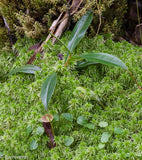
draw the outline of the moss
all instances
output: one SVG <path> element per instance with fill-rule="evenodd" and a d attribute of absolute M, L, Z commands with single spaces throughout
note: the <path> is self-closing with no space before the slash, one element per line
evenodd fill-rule
<path fill-rule="evenodd" d="M 0 6 L 1 12 L 0 14 L 4 16 L 13 34 L 13 31 L 18 37 L 21 36 L 25 35 L 28 37 L 32 38 L 41 39 L 41 37 L 46 36 L 49 28 L 54 20 L 58 17 L 59 13 L 67 10 L 67 1 L 54 0 L 56 1 L 48 0 L 49 1 L 43 0 L 42 1 L 36 0 L 29 1 L 25 0 L 21 1 L 0 0 Z M 101 25 L 100 32 L 111 33 L 116 34 L 121 31 L 120 30 L 123 20 L 125 12 L 126 14 L 127 8 L 127 2 L 126 0 L 122 0 L 122 3 L 118 0 L 108 0 L 98 2 L 96 1 L 86 0 L 83 4 L 81 9 L 77 12 L 71 17 L 73 24 L 78 21 L 81 17 L 81 16 L 85 14 L 87 10 L 93 10 L 94 14 L 94 19 L 91 27 L 91 34 L 92 36 L 96 35 L 99 23 L 99 15 L 101 15 Z M 3 21 L 0 20 L 0 25 L 4 26 L 3 25 Z M 5 35 L 5 33 L 2 34 Z"/>
<path fill-rule="evenodd" d="M 6 29 L 2 28 L 0 30 L 0 37 L 2 40 L 0 43 L 0 48 L 3 48 L 5 45 L 6 41 L 8 41 L 7 33 Z M 0 53 L 2 53 L 1 50 Z"/>
<path fill-rule="evenodd" d="M 115 68 L 102 65 L 93 65 L 81 70 L 76 70 L 75 63 L 68 65 L 68 67 L 63 67 L 63 61 L 59 61 L 57 55 L 59 53 L 66 55 L 65 48 L 59 44 L 52 45 L 50 41 L 45 45 L 44 60 L 38 57 L 34 64 L 42 68 L 42 72 L 36 72 L 36 76 L 22 74 L 12 75 L 6 79 L 0 81 L 0 93 L 1 101 L 0 105 L 1 113 L 0 118 L 1 122 L 0 127 L 0 135 L 1 137 L 0 150 L 4 155 L 5 157 L 14 156 L 27 156 L 27 159 L 47 159 L 51 160 L 62 159 L 74 159 L 79 160 L 94 159 L 98 160 L 127 159 L 139 159 L 142 157 L 141 152 L 141 130 L 142 112 L 141 107 L 142 103 L 141 92 L 130 77 L 127 72 L 119 68 Z M 133 73 L 142 87 L 142 65 L 140 57 L 142 50 L 141 48 L 133 46 L 125 41 L 117 43 L 113 42 L 111 38 L 106 39 L 100 35 L 92 39 L 85 37 L 74 52 L 75 55 L 81 54 L 86 51 L 103 52 L 115 55 L 124 61 L 128 67 Z M 54 71 L 56 71 L 58 75 L 57 84 L 54 94 L 49 104 L 48 109 L 52 114 L 71 113 L 74 117 L 73 122 L 70 122 L 61 117 L 61 121 L 53 121 L 53 125 L 55 132 L 55 138 L 57 145 L 54 149 L 50 150 L 48 148 L 46 135 L 40 136 L 36 134 L 36 129 L 43 124 L 41 124 L 40 117 L 46 113 L 40 97 L 41 86 L 46 77 Z M 4 70 L 3 75 L 10 71 L 11 69 L 25 64 L 32 53 L 26 53 L 26 50 L 30 44 L 35 43 L 31 40 L 26 38 L 27 39 L 19 40 L 15 45 L 15 49 L 21 51 L 19 56 L 14 60 L 12 56 L 9 53 L 0 55 L 0 71 Z M 105 106 L 105 110 L 97 101 L 91 100 L 89 92 L 83 97 L 75 94 L 77 86 L 82 86 L 91 89 L 94 93 L 101 101 Z M 90 130 L 76 123 L 77 117 L 82 115 L 87 118 L 89 122 L 93 123 L 96 129 Z M 111 135 L 110 139 L 103 149 L 99 149 L 98 146 L 103 132 L 109 132 Z M 65 135 L 74 137 L 74 143 L 69 147 L 64 147 L 64 139 Z M 36 140 L 39 145 L 37 149 L 33 151 L 30 150 L 30 144 L 32 140 Z M 114 134 L 114 127 L 120 127 L 124 130 L 122 134 Z M 108 126 L 105 128 L 100 128 L 98 125 L 100 121 L 104 121 L 108 122 Z M 65 34 L 62 39 L 66 44 L 69 34 Z M 30 134 L 27 131 L 27 127 L 31 126 L 32 130 Z"/>
<path fill-rule="evenodd" d="M 54 19 L 53 17 L 57 16 L 58 12 L 59 12 L 58 7 L 60 7 L 62 3 L 61 4 L 59 0 L 55 1 L 48 1 L 48 2 L 44 0 L 40 1 L 35 0 L 29 1 L 26 0 L 22 1 L 6 1 L 2 0 L 0 1 L 1 9 L 1 13 L 5 18 L 6 19 L 8 24 L 12 31 L 15 31 L 17 35 L 21 35 L 20 36 L 25 34 L 26 36 L 34 38 L 40 38 L 41 36 L 47 32 L 47 28 L 49 28 L 51 24 Z"/>
<path fill-rule="evenodd" d="M 93 10 L 94 14 L 93 22 L 90 28 L 92 37 L 93 36 L 96 35 L 99 25 L 99 24 L 101 25 L 99 31 L 105 33 L 110 33 L 116 35 L 120 34 L 120 33 L 124 18 L 125 13 L 126 15 L 127 9 L 127 0 L 121 0 L 121 2 L 120 4 L 120 0 L 112 0 L 98 1 L 96 0 L 92 2 L 91 0 L 86 0 L 86 2 L 83 8 L 76 13 L 73 18 L 75 22 L 76 21 L 79 20 L 81 16 L 83 16 L 86 12 L 86 11 L 90 9 Z M 101 21 L 100 23 L 99 17 L 101 17 Z"/>

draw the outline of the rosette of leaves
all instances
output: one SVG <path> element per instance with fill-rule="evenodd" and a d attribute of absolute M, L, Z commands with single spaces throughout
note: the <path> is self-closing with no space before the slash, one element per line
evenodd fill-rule
<path fill-rule="evenodd" d="M 64 67 L 65 67 L 72 61 L 82 61 L 83 59 L 87 60 L 86 66 L 92 64 L 94 65 L 95 64 L 99 63 L 107 65 L 116 67 L 120 67 L 126 70 L 127 70 L 127 68 L 125 64 L 118 58 L 112 55 L 105 53 L 95 53 L 93 52 L 84 54 L 76 57 L 77 56 L 72 56 L 72 53 L 73 51 L 81 40 L 85 35 L 86 32 L 92 21 L 93 17 L 93 13 L 90 11 L 88 11 L 78 22 L 75 26 L 73 30 L 69 39 L 68 46 L 65 46 L 63 42 L 52 34 L 52 33 L 50 34 L 54 37 L 61 43 L 62 43 L 67 50 L 67 54 L 65 58 L 65 63 Z M 57 77 L 57 73 L 55 72 L 54 72 L 47 77 L 42 86 L 41 93 L 41 98 L 44 105 L 47 111 L 47 107 L 51 97 L 54 91 L 56 84 Z M 90 62 L 92 63 L 87 63 Z"/>

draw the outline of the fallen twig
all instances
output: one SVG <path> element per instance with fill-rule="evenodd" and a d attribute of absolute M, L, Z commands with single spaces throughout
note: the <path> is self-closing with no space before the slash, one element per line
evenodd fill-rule
<path fill-rule="evenodd" d="M 27 63 L 28 64 L 33 64 L 31 63 L 35 60 L 37 53 L 41 53 L 43 51 L 43 47 L 46 42 L 51 38 L 51 34 L 50 33 L 54 34 L 56 37 L 60 38 L 60 37 L 66 28 L 69 20 L 70 15 L 72 15 L 77 11 L 81 4 L 82 4 L 83 0 L 69 0 L 68 3 L 71 3 L 71 7 L 70 5 L 69 11 L 68 11 L 65 13 L 62 12 L 56 20 L 54 20 L 50 28 L 49 27 L 49 32 L 50 32 L 45 41 L 36 49 L 34 53 L 31 57 Z M 53 36 L 52 43 L 54 44 L 56 42 L 56 38 L 54 37 Z"/>

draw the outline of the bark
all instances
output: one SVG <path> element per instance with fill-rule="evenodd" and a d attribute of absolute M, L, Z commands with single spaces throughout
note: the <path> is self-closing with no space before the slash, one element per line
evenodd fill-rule
<path fill-rule="evenodd" d="M 56 37 L 60 38 L 60 37 L 64 31 L 67 26 L 67 25 L 69 18 L 69 13 L 66 13 L 63 18 L 63 21 L 62 21 L 54 34 Z M 53 37 L 52 41 L 53 45 L 56 41 L 56 38 Z"/>

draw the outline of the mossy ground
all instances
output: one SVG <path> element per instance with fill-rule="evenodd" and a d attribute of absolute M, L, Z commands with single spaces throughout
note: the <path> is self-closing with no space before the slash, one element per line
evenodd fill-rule
<path fill-rule="evenodd" d="M 34 44 L 34 42 L 25 38 L 25 39 L 18 41 L 15 46 L 19 53 L 19 56 L 15 60 L 11 53 L 4 53 L 0 55 L 0 99 L 0 108 L 1 112 L 0 117 L 1 124 L 0 125 L 0 154 L 3 155 L 3 160 L 11 156 L 25 156 L 30 160 L 48 160 L 107 160 L 142 159 L 142 93 L 127 72 L 121 68 L 111 67 L 99 64 L 90 66 L 82 69 L 76 69 L 75 63 L 71 63 L 66 67 L 64 67 L 64 61 L 58 60 L 57 54 L 60 53 L 66 55 L 66 49 L 58 43 L 53 46 L 49 41 L 45 46 L 44 59 L 41 59 L 39 54 L 34 64 L 42 68 L 42 70 L 34 75 L 21 74 L 12 75 L 7 78 L 3 76 L 13 68 L 25 65 L 31 55 L 33 54 L 32 51 L 26 53 L 26 51 L 31 44 Z M 89 51 L 109 53 L 118 57 L 126 64 L 142 87 L 142 60 L 140 56 L 142 53 L 142 48 L 135 47 L 125 41 L 116 43 L 111 40 L 110 36 L 104 37 L 100 35 L 92 39 L 85 37 L 74 52 L 74 54 L 81 54 Z M 53 149 L 49 151 L 47 143 L 48 138 L 45 134 L 41 136 L 36 134 L 36 129 L 40 126 L 42 126 L 40 119 L 46 113 L 40 97 L 41 85 L 47 76 L 54 72 L 55 70 L 58 75 L 56 88 L 48 106 L 48 112 L 53 114 L 70 113 L 74 116 L 73 122 L 68 121 L 61 117 L 60 121 L 53 121 L 53 125 L 55 134 L 55 139 L 57 146 Z M 94 91 L 95 96 L 99 98 L 106 108 L 104 108 L 96 101 L 91 100 L 91 96 L 89 90 L 82 98 L 75 89 L 80 86 L 85 87 Z M 87 118 L 89 122 L 95 125 L 95 129 L 89 129 L 77 124 L 76 119 L 82 115 Z M 108 132 L 112 135 L 104 148 L 100 149 L 98 146 L 101 141 L 101 137 L 103 132 Z M 64 140 L 65 136 L 71 136 L 74 138 L 74 142 L 71 146 L 67 147 L 64 144 Z M 32 152 L 30 149 L 30 144 L 32 140 L 36 140 L 38 143 L 38 148 Z M 120 134 L 114 134 L 114 128 L 116 127 L 122 128 L 124 131 Z M 102 121 L 108 122 L 108 126 L 104 128 L 101 128 L 97 125 Z M 70 34 L 67 34 L 61 39 L 66 43 Z M 33 131 L 29 134 L 27 129 L 30 125 Z"/>

